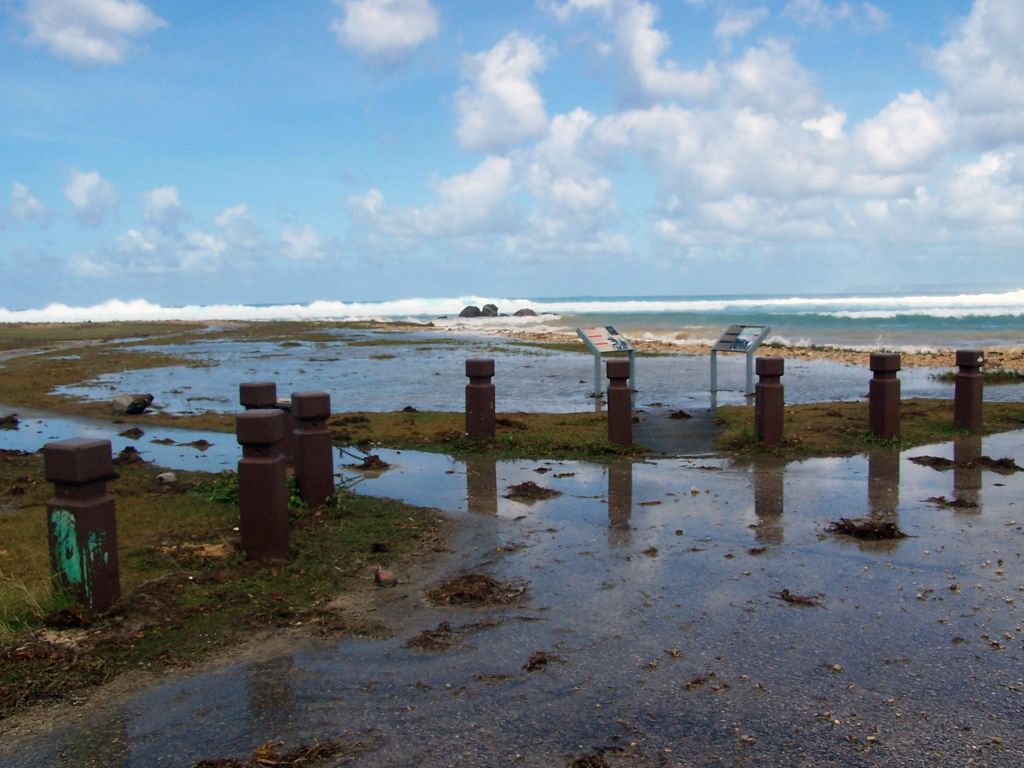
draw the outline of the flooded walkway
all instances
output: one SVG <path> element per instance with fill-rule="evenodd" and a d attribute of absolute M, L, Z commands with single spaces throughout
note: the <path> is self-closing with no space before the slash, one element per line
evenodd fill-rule
<path fill-rule="evenodd" d="M 450 553 L 428 567 L 399 574 L 399 587 L 377 591 L 372 611 L 394 634 L 387 640 L 330 640 L 296 634 L 234 662 L 175 676 L 127 698 L 62 709 L 45 732 L 2 741 L 0 763 L 5 766 L 192 766 L 204 759 L 245 757 L 267 740 L 289 747 L 334 738 L 360 744 L 359 754 L 322 765 L 534 766 L 730 766 L 1021 765 L 1024 761 L 1024 641 L 1021 606 L 1024 601 L 1024 475 L 993 473 L 968 457 L 1011 457 L 1024 464 L 1024 432 L 897 453 L 793 463 L 738 463 L 718 458 L 673 458 L 640 463 L 502 462 L 393 451 L 379 452 L 392 467 L 376 477 L 340 470 L 358 492 L 441 507 L 456 519 Z M 466 573 L 486 575 L 522 595 L 492 606 L 435 605 L 425 597 L 429 587 Z M 828 532 L 831 521 L 870 516 L 895 523 L 908 537 L 889 541 L 860 541 Z M 512 487 L 529 481 L 560 494 L 531 504 L 509 498 Z M 945 472 L 909 460 L 922 454 L 963 461 Z"/>

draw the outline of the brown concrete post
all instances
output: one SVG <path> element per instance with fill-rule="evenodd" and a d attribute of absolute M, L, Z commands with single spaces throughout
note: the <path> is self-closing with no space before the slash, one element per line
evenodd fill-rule
<path fill-rule="evenodd" d="M 334 491 L 334 478 L 331 436 L 325 422 L 330 415 L 330 394 L 325 392 L 297 392 L 292 394 L 292 414 L 295 420 L 294 439 L 295 454 L 294 459 L 295 473 L 302 498 L 310 508 L 319 507 Z"/>
<path fill-rule="evenodd" d="M 757 357 L 755 364 L 755 370 L 759 378 L 755 390 L 755 422 L 759 439 L 766 445 L 775 445 L 781 441 L 783 434 L 784 412 L 784 388 L 781 382 L 781 378 L 784 372 L 784 359 L 777 357 Z"/>
<path fill-rule="evenodd" d="M 278 409 L 285 413 L 285 435 L 281 445 L 282 451 L 288 461 L 292 461 L 294 452 L 292 434 L 294 430 L 294 420 L 292 416 L 292 407 L 290 401 L 286 399 L 278 399 L 276 382 L 247 382 L 239 385 L 240 404 L 247 410 L 258 409 Z"/>
<path fill-rule="evenodd" d="M 495 372 L 494 359 L 470 359 L 465 362 L 465 372 L 470 381 L 465 390 L 466 403 L 465 424 L 467 436 L 472 439 L 486 440 L 495 438 L 495 388 L 491 380 Z"/>
<path fill-rule="evenodd" d="M 624 359 L 607 360 L 606 371 L 608 379 L 607 396 L 608 413 L 607 417 L 609 441 L 630 448 L 633 444 L 632 435 L 633 416 L 632 409 L 632 393 L 628 382 L 630 374 L 629 360 Z"/>
<path fill-rule="evenodd" d="M 890 439 L 898 437 L 900 433 L 901 405 L 900 398 L 900 382 L 896 375 L 901 367 L 901 355 L 894 353 L 872 353 L 870 357 L 870 368 L 873 373 L 869 389 L 869 426 L 872 433 L 883 439 Z"/>
<path fill-rule="evenodd" d="M 286 461 L 281 451 L 281 442 L 284 436 L 285 415 L 280 411 L 271 409 L 255 409 L 236 415 L 236 437 L 243 450 L 243 456 L 238 465 L 241 541 L 247 559 L 254 560 L 284 559 L 289 556 L 288 537 L 288 495 L 286 481 Z"/>
<path fill-rule="evenodd" d="M 982 428 L 983 379 L 981 369 L 984 362 L 984 352 L 979 350 L 956 350 L 956 363 L 959 369 L 955 379 L 954 404 L 954 428 L 979 433 Z"/>
<path fill-rule="evenodd" d="M 55 584 L 73 596 L 91 612 L 103 612 L 112 606 L 120 596 L 119 565 L 114 498 L 107 492 L 106 481 L 114 477 L 110 441 L 80 438 L 52 442 L 44 446 L 44 468 L 46 480 L 55 484 L 55 494 L 47 503 L 48 535 L 51 567 Z"/>

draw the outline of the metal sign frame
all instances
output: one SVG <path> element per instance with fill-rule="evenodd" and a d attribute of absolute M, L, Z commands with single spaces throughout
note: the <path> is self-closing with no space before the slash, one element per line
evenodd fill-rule
<path fill-rule="evenodd" d="M 733 352 L 746 354 L 746 385 L 745 394 L 749 396 L 754 393 L 754 354 L 771 330 L 770 326 L 764 325 L 749 325 L 738 324 L 729 326 L 711 349 L 711 380 L 710 385 L 712 396 L 718 391 L 717 378 L 717 352 Z"/>
<path fill-rule="evenodd" d="M 636 391 L 636 368 L 635 364 L 636 352 L 630 341 L 612 326 L 604 326 L 582 327 L 576 329 L 577 334 L 594 356 L 594 389 L 592 394 L 596 398 L 602 397 L 604 393 L 602 386 L 604 379 L 601 367 L 602 355 L 617 352 L 628 352 L 630 374 L 629 383 L 631 390 Z"/>

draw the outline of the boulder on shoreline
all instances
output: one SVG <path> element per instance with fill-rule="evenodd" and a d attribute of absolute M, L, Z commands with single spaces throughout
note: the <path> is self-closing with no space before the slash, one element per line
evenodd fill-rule
<path fill-rule="evenodd" d="M 459 313 L 459 317 L 466 318 L 471 318 L 480 317 L 482 313 L 480 308 L 474 305 L 468 305 Z"/>
<path fill-rule="evenodd" d="M 485 304 L 481 309 L 481 315 L 489 317 L 495 317 L 499 314 L 497 305 L 491 304 Z"/>
<path fill-rule="evenodd" d="M 112 409 L 115 414 L 130 415 L 142 414 L 152 403 L 155 397 L 151 394 L 145 393 L 123 393 L 114 397 L 112 401 Z"/>
<path fill-rule="evenodd" d="M 514 316 L 519 317 L 533 317 L 537 316 L 537 312 L 532 309 L 528 308 L 523 308 L 518 310 L 514 314 Z"/>

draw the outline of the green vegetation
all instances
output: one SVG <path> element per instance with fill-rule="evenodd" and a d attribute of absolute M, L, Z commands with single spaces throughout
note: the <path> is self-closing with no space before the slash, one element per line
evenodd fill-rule
<path fill-rule="evenodd" d="M 869 431 L 867 402 L 844 402 L 787 406 L 785 412 L 783 440 L 780 445 L 766 449 L 756 437 L 753 408 L 741 406 L 721 406 L 715 414 L 723 430 L 717 444 L 723 450 L 745 455 L 767 454 L 790 459 L 852 455 L 865 452 L 881 445 L 903 448 L 946 441 L 960 434 L 952 425 L 952 401 L 917 398 L 902 401 L 901 437 L 894 441 L 881 441 Z M 986 434 L 1024 428 L 1024 403 L 984 403 L 983 418 Z"/>
<path fill-rule="evenodd" d="M 334 602 L 339 595 L 372 588 L 372 567 L 401 561 L 435 548 L 441 516 L 436 511 L 340 492 L 319 510 L 307 510 L 292 497 L 291 560 L 263 566 L 245 561 L 238 547 L 237 482 L 233 476 L 178 473 L 179 483 L 165 487 L 154 480 L 160 469 L 143 464 L 118 467 L 119 477 L 109 484 L 117 505 L 123 599 L 107 614 L 91 622 L 50 586 L 44 504 L 53 487 L 42 480 L 42 459 L 37 455 L 0 454 L 0 486 L 8 505 L 0 519 L 0 556 L 0 719 L 38 701 L 67 698 L 83 687 L 98 684 L 127 669 L 189 665 L 262 629 L 312 624 L 316 632 L 378 635 L 386 630 L 362 612 L 342 609 Z M 66 628 L 58 634 L 46 631 L 48 626 Z M 86 623 L 87 629 L 65 629 Z"/>

